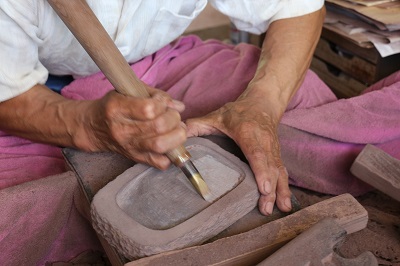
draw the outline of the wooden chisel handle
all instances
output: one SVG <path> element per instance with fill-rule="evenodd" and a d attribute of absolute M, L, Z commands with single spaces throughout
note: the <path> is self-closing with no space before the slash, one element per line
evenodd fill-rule
<path fill-rule="evenodd" d="M 90 56 L 99 68 L 104 74 L 116 90 L 122 94 L 137 97 L 148 97 L 150 96 L 141 80 L 139 80 L 102 25 L 85 0 L 47 0 L 58 15 Z M 178 166 L 189 159 L 190 155 L 183 146 L 181 146 L 167 154 L 169 158 L 174 164 Z"/>
<path fill-rule="evenodd" d="M 121 53 L 96 16 L 88 5 L 85 0 L 48 0 L 49 3 L 73 34 L 90 56 L 107 78 L 117 91 L 125 95 L 129 95 L 139 97 L 150 97 L 142 82 L 138 79 Z"/>

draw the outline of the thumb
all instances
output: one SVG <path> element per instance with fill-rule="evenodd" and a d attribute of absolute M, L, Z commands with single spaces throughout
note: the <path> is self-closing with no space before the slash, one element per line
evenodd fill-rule
<path fill-rule="evenodd" d="M 218 135 L 223 133 L 213 125 L 215 125 L 213 118 L 209 116 L 204 116 L 204 117 L 188 119 L 186 122 L 187 127 L 187 131 L 188 137 L 198 136 L 213 135 Z"/>

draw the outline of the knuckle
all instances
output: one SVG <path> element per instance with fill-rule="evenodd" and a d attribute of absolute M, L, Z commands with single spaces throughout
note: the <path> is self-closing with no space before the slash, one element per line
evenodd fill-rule
<path fill-rule="evenodd" d="M 167 151 L 167 148 L 164 141 L 160 138 L 155 138 L 151 143 L 151 150 L 157 153 L 163 154 L 164 153 Z"/>
<path fill-rule="evenodd" d="M 117 112 L 118 108 L 118 104 L 114 97 L 111 97 L 105 102 L 104 107 L 104 115 L 106 120 L 112 120 L 115 116 Z"/>
<path fill-rule="evenodd" d="M 161 134 L 165 133 L 168 129 L 168 121 L 161 117 L 160 117 L 151 121 L 151 127 L 156 134 Z"/>
<path fill-rule="evenodd" d="M 147 99 L 146 98 L 143 102 L 142 107 L 141 105 L 140 111 L 146 119 L 154 119 L 156 116 L 156 108 L 155 103 Z"/>
<path fill-rule="evenodd" d="M 185 142 L 187 139 L 187 133 L 185 129 L 181 127 L 179 127 L 177 133 L 177 135 L 179 139 L 181 142 Z"/>
<path fill-rule="evenodd" d="M 167 132 L 176 128 L 181 128 L 181 122 L 179 113 L 175 111 L 171 111 L 168 115 L 164 116 L 161 116 L 153 120 L 152 121 L 152 126 L 156 134 L 162 134 Z"/>
<path fill-rule="evenodd" d="M 275 201 L 277 196 L 275 192 L 273 192 L 267 195 L 268 202 L 269 201 Z"/>

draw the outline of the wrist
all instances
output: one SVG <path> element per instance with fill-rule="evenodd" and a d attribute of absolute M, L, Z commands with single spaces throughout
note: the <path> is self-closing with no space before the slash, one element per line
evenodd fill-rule
<path fill-rule="evenodd" d="M 90 152 L 94 152 L 99 150 L 93 140 L 93 136 L 91 136 L 92 128 L 94 124 L 93 120 L 96 114 L 94 111 L 94 107 L 95 101 L 73 101 L 74 109 L 73 114 L 70 118 L 69 122 L 66 126 L 69 137 L 70 135 L 72 147 L 85 151 Z"/>
<path fill-rule="evenodd" d="M 274 117 L 274 119 L 280 120 L 280 119 L 285 111 L 289 101 L 291 97 L 284 95 L 283 90 L 277 86 L 271 85 L 267 82 L 260 80 L 256 81 L 252 80 L 249 84 L 245 92 L 241 95 L 239 99 L 243 99 L 245 98 L 251 101 L 253 101 L 264 107 L 263 109 L 269 109 L 268 113 Z"/>

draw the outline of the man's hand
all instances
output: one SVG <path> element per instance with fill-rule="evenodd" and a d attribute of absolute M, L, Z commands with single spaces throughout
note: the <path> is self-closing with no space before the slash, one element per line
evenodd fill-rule
<path fill-rule="evenodd" d="M 187 121 L 188 133 L 189 136 L 196 136 L 218 134 L 222 133 L 233 139 L 241 149 L 248 161 L 255 176 L 259 191 L 261 194 L 259 201 L 259 208 L 260 212 L 266 215 L 271 214 L 275 203 L 276 202 L 279 209 L 286 212 L 291 210 L 291 193 L 288 186 L 288 175 L 280 157 L 280 147 L 277 136 L 276 129 L 279 122 L 271 116 L 275 111 L 266 106 L 265 101 L 258 99 L 253 100 L 246 98 L 239 98 L 236 102 L 229 103 L 217 110 L 204 117 L 200 118 L 191 119 Z"/>
<path fill-rule="evenodd" d="M 170 165 L 170 161 L 164 154 L 168 151 L 177 147 L 186 141 L 186 130 L 181 120 L 179 112 L 183 111 L 184 105 L 180 102 L 172 100 L 166 93 L 158 90 L 151 90 L 151 98 L 140 98 L 125 96 L 114 91 L 110 92 L 101 99 L 96 101 L 90 106 L 89 111 L 85 116 L 83 126 L 85 138 L 77 139 L 77 145 L 86 150 L 94 151 L 101 150 L 110 150 L 121 154 L 135 161 L 145 163 L 160 169 L 165 169 Z"/>

